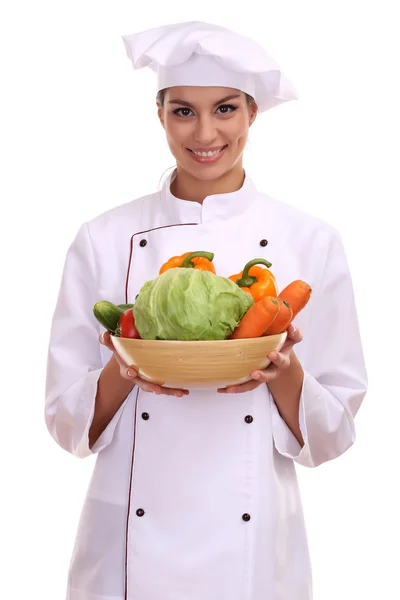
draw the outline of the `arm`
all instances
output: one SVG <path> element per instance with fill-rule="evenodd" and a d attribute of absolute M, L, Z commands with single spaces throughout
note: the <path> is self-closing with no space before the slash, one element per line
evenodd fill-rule
<path fill-rule="evenodd" d="M 92 422 L 89 431 L 89 448 L 91 449 L 112 420 L 115 415 L 135 385 L 132 381 L 122 378 L 120 372 L 120 367 L 114 355 L 103 369 L 99 377 L 95 402 L 95 409 Z"/>
<path fill-rule="evenodd" d="M 298 359 L 293 351 L 290 353 L 290 365 L 288 369 L 282 371 L 277 378 L 269 382 L 268 386 L 280 416 L 283 419 L 301 447 L 305 446 L 301 430 L 299 416 L 300 402 L 304 376 L 304 371 Z"/>
<path fill-rule="evenodd" d="M 105 398 L 112 385 L 114 371 L 112 367 L 107 365 L 103 371 L 99 340 L 100 327 L 93 315 L 92 308 L 98 298 L 98 289 L 93 251 L 87 226 L 83 225 L 80 229 L 67 254 L 58 298 L 53 318 L 50 336 L 47 367 L 45 409 L 45 419 L 49 432 L 61 447 L 75 456 L 85 457 L 99 451 L 110 443 L 123 408 L 121 404 L 121 394 L 127 392 L 129 388 L 119 389 L 105 410 Z M 96 447 L 89 448 L 89 432 L 94 420 L 91 441 L 97 438 Z"/>
<path fill-rule="evenodd" d="M 335 233 L 331 239 L 320 283 L 314 291 L 310 306 L 310 326 L 297 352 L 298 357 L 290 368 L 269 385 L 272 396 L 272 423 L 275 448 L 282 454 L 305 466 L 313 467 L 335 458 L 344 453 L 355 441 L 354 419 L 366 393 L 367 381 L 351 279 L 343 247 L 339 236 Z M 300 386 L 301 370 L 302 382 Z"/>

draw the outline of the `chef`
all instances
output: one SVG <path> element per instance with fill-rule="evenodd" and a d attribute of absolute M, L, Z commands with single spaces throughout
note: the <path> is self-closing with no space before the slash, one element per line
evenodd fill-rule
<path fill-rule="evenodd" d="M 259 191 L 243 168 L 243 151 L 257 114 L 296 98 L 296 92 L 273 59 L 256 42 L 220 27 L 196 21 L 165 26 L 122 38 L 134 69 L 148 67 L 156 73 L 158 117 L 177 165 L 161 190 L 113 209 L 82 225 L 68 251 L 51 331 L 48 361 L 45 413 L 48 430 L 61 447 L 79 458 L 98 455 L 80 520 L 68 578 L 67 600 L 311 600 L 312 576 L 295 466 L 315 467 L 342 455 L 355 441 L 354 419 L 365 395 L 367 383 L 350 274 L 340 235 L 328 224 Z M 133 302 L 143 283 L 157 276 L 160 266 L 170 257 L 194 250 L 213 251 L 217 274 L 229 277 L 256 256 L 270 261 L 280 289 L 298 278 L 312 285 L 312 298 L 290 327 L 284 348 L 270 355 L 271 365 L 263 372 L 253 372 L 251 382 L 219 390 L 168 389 L 145 382 L 112 351 L 109 335 L 102 331 L 91 310 L 97 301 Z"/>

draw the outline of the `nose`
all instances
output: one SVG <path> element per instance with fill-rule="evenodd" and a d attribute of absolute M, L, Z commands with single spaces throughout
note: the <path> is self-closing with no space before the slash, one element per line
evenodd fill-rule
<path fill-rule="evenodd" d="M 206 115 L 202 115 L 197 119 L 195 135 L 197 140 L 199 144 L 205 146 L 209 146 L 215 140 L 216 136 L 216 129 L 214 120 L 212 116 Z"/>

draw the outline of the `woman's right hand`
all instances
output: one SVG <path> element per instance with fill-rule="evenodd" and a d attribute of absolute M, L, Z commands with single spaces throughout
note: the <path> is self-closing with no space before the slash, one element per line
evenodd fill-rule
<path fill-rule="evenodd" d="M 179 397 L 189 394 L 189 390 L 163 387 L 159 385 L 150 383 L 139 377 L 137 371 L 131 366 L 127 365 L 116 351 L 112 343 L 110 334 L 109 332 L 105 332 L 100 335 L 99 342 L 113 352 L 114 357 L 120 368 L 120 374 L 122 378 L 132 382 L 145 392 L 154 393 L 158 395 L 167 395 Z"/>

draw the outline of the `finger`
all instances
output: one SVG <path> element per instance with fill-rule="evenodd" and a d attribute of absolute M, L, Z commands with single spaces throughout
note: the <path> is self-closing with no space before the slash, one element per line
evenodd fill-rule
<path fill-rule="evenodd" d="M 181 398 L 189 394 L 189 390 L 170 388 L 168 388 L 156 385 L 137 378 L 136 381 L 137 385 L 144 391 L 148 393 L 152 393 L 158 395 L 163 395 L 172 396 L 176 397 Z"/>
<path fill-rule="evenodd" d="M 290 367 L 290 355 L 286 353 L 274 351 L 268 355 L 268 357 L 272 364 L 279 368 L 277 369 L 284 370 Z"/>
<path fill-rule="evenodd" d="M 280 351 L 285 354 L 290 355 L 293 349 L 294 345 L 302 341 L 303 340 L 303 336 L 300 330 L 296 328 L 291 324 L 287 331 L 287 337 Z"/>
<path fill-rule="evenodd" d="M 99 337 L 99 342 L 109 348 L 112 347 L 113 349 L 113 345 L 112 345 L 110 333 L 107 331 L 105 331 L 101 333 Z"/>
<path fill-rule="evenodd" d="M 120 366 L 120 374 L 123 379 L 130 381 L 139 387 L 145 392 L 152 393 L 159 395 L 163 394 L 166 395 L 172 395 L 178 397 L 182 397 L 189 394 L 189 391 L 185 389 L 168 388 L 160 386 L 161 385 L 151 383 L 138 376 L 138 371 L 132 366 L 127 366 L 118 355 L 116 352 L 114 356 Z"/>
<path fill-rule="evenodd" d="M 119 361 L 119 357 L 115 354 L 114 353 L 115 358 L 119 364 L 120 366 L 120 374 L 122 378 L 127 380 L 134 381 L 138 378 L 138 373 L 132 366 L 128 366 L 124 363 L 120 363 Z"/>
<path fill-rule="evenodd" d="M 258 387 L 263 382 L 252 380 L 236 386 L 229 386 L 225 388 L 221 388 L 217 389 L 218 394 L 219 393 L 236 393 L 234 394 L 241 393 L 251 391 Z"/>
<path fill-rule="evenodd" d="M 277 378 L 281 370 L 278 367 L 271 363 L 267 369 L 263 371 L 255 371 L 251 373 L 251 377 L 260 383 L 267 383 Z"/>
<path fill-rule="evenodd" d="M 109 332 L 105 330 L 99 337 L 99 342 L 112 352 L 116 361 L 120 367 L 120 371 L 121 375 L 124 379 L 130 379 L 131 377 L 127 375 L 126 371 L 128 366 L 125 362 L 120 356 L 117 352 L 111 340 L 111 336 Z M 134 375 L 135 376 L 138 374 Z"/>
<path fill-rule="evenodd" d="M 139 377 L 137 372 L 134 367 L 128 366 L 116 351 L 114 346 L 111 340 L 111 336 L 109 332 L 105 330 L 99 337 L 100 342 L 114 353 L 115 360 L 116 360 L 120 367 L 120 371 L 121 377 L 134 383 L 144 391 L 161 395 L 161 394 L 179 397 L 182 397 L 189 394 L 189 391 L 185 389 L 167 388 L 156 384 L 152 384 Z"/>
<path fill-rule="evenodd" d="M 169 388 L 161 386 L 160 385 L 151 383 L 137 376 L 134 380 L 135 383 L 139 388 L 148 393 L 153 393 L 157 395 L 165 395 L 178 397 L 182 397 L 189 394 L 189 391 L 185 389 Z"/>
<path fill-rule="evenodd" d="M 135 384 L 143 391 L 148 393 L 152 393 L 157 395 L 161 395 L 163 393 L 162 391 L 162 387 L 158 385 L 148 382 L 137 376 L 134 380 Z"/>
<path fill-rule="evenodd" d="M 107 331 L 104 331 L 99 337 L 99 339 L 100 343 L 106 347 L 117 356 L 116 350 L 112 342 L 111 338 L 111 334 Z M 119 361 L 118 361 L 120 365 L 123 362 Z"/>
<path fill-rule="evenodd" d="M 181 398 L 189 394 L 189 391 L 184 389 L 179 389 L 162 387 L 161 390 L 161 394 L 166 395 L 177 397 Z"/>
<path fill-rule="evenodd" d="M 161 393 L 164 394 L 168 395 L 172 395 L 176 397 L 182 397 L 189 394 L 189 390 L 186 389 L 174 388 L 161 387 Z"/>
<path fill-rule="evenodd" d="M 301 330 L 295 327 L 293 323 L 291 323 L 288 328 L 287 331 L 287 340 L 291 340 L 292 344 L 298 343 L 303 340 L 303 336 Z"/>

